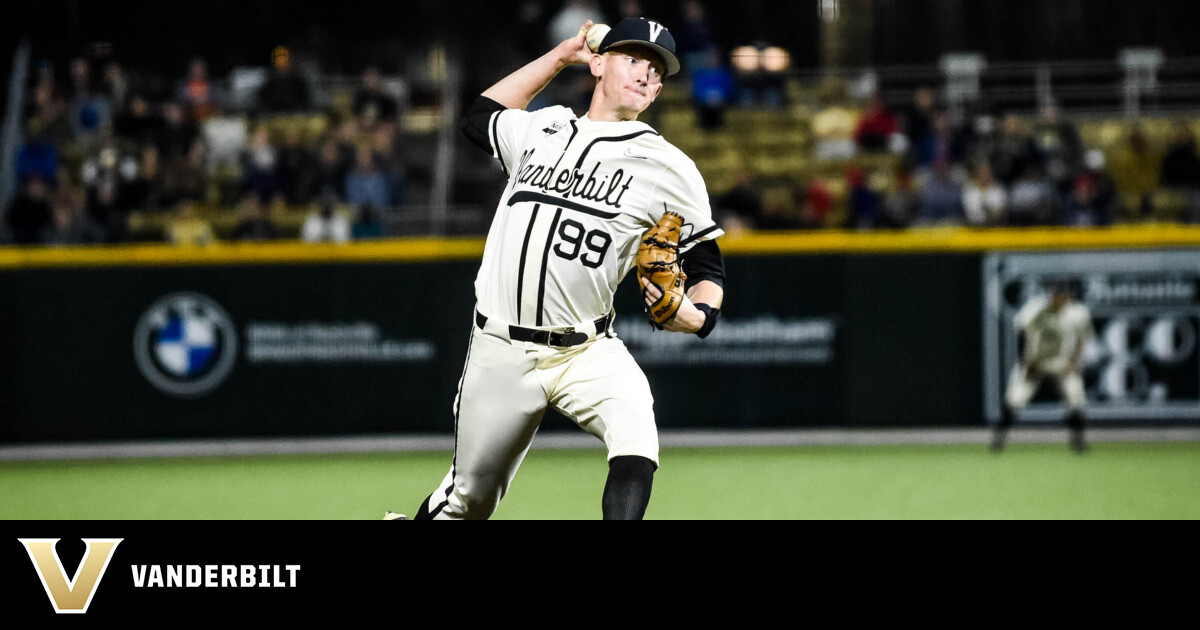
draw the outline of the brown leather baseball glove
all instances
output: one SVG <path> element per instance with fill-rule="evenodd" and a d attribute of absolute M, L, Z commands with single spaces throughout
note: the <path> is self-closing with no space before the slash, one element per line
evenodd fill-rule
<path fill-rule="evenodd" d="M 644 233 L 636 256 L 636 265 L 639 282 L 643 277 L 662 291 L 662 297 L 648 308 L 647 312 L 650 323 L 659 329 L 675 315 L 683 301 L 686 276 L 681 267 L 679 259 L 679 243 L 683 220 L 680 214 L 667 211 L 659 220 L 657 224 Z"/>

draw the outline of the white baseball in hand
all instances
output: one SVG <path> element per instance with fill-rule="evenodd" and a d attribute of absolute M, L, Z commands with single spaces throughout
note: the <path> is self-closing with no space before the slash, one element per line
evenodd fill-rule
<path fill-rule="evenodd" d="M 604 38 L 611 30 L 609 26 L 605 24 L 595 24 L 589 28 L 586 34 L 586 43 L 591 51 L 596 52 L 600 46 Z"/>

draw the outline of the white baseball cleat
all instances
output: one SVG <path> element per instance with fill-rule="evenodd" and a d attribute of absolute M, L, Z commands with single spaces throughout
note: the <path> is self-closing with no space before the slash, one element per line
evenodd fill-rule
<path fill-rule="evenodd" d="M 403 514 L 394 513 L 390 511 L 386 511 L 383 520 L 387 521 L 394 520 L 409 520 L 407 516 Z"/>

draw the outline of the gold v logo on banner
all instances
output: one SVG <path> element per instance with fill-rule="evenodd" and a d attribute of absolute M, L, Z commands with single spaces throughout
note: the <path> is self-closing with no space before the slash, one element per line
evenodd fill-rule
<path fill-rule="evenodd" d="M 116 547 L 124 539 L 82 539 L 87 548 L 80 564 L 76 569 L 74 578 L 68 578 L 55 548 L 59 539 L 31 539 L 17 539 L 25 546 L 56 613 L 63 614 L 81 614 L 86 613 L 96 589 L 107 568 Z"/>

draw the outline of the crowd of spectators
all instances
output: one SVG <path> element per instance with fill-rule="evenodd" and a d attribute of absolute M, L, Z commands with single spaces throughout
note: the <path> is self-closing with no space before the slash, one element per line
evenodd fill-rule
<path fill-rule="evenodd" d="M 63 72 L 44 62 L 33 71 L 22 116 L 22 138 L 16 161 L 19 189 L 2 214 L 0 243 L 29 244 L 119 243 L 145 237 L 198 246 L 220 240 L 251 241 L 298 237 L 310 241 L 341 241 L 385 237 L 389 217 L 407 201 L 406 162 L 397 134 L 404 106 L 386 88 L 378 68 L 366 68 L 346 112 L 318 109 L 312 84 L 295 66 L 287 48 L 272 49 L 269 68 L 248 76 L 256 87 L 248 102 L 233 93 L 246 85 L 230 78 L 214 79 L 204 58 L 193 59 L 166 89 L 149 89 L 156 82 L 129 72 L 113 59 L 75 58 Z M 887 102 L 872 81 L 848 84 L 830 80 L 808 122 L 810 142 L 777 150 L 799 152 L 823 168 L 797 177 L 785 197 L 766 195 L 750 170 L 739 172 L 729 190 L 711 190 L 714 212 L 727 229 L 895 229 L 931 225 L 1004 226 L 1099 226 L 1138 220 L 1200 221 L 1200 157 L 1189 121 L 1180 121 L 1167 148 L 1153 142 L 1135 125 L 1118 146 L 1086 147 L 1076 123 L 1051 106 L 1031 117 L 980 110 L 953 117 L 931 88 L 917 89 L 908 103 Z M 750 72 L 732 66 L 701 1 L 681 0 L 675 36 L 700 130 L 719 132 L 730 108 L 787 109 L 782 72 Z M 516 17 L 521 56 L 531 57 L 575 32 L 584 18 L 612 21 L 642 13 L 638 0 L 621 0 L 616 15 L 605 17 L 594 0 L 564 0 L 553 14 L 539 1 L 522 2 Z M 595 80 L 583 70 L 555 81 L 562 90 L 541 95 L 530 107 L 547 106 L 551 98 L 585 109 Z M 161 230 L 136 229 L 130 218 L 157 217 Z M 763 56 L 758 68 L 785 68 L 786 63 Z M 209 224 L 215 211 L 236 219 Z M 1164 190 L 1173 193 L 1169 209 L 1161 200 Z"/>
<path fill-rule="evenodd" d="M 339 241 L 382 236 L 385 216 L 404 205 L 406 194 L 405 166 L 397 136 L 402 104 L 385 89 L 378 68 L 366 69 L 348 112 L 317 110 L 309 81 L 293 67 L 289 51 L 281 47 L 271 52 L 271 70 L 262 72 L 251 103 L 233 107 L 229 80 L 214 81 L 204 59 L 195 58 L 171 88 L 154 88 L 154 78 L 133 76 L 114 60 L 74 59 L 63 77 L 47 61 L 35 69 L 22 113 L 22 139 L 16 158 L 18 191 L 2 214 L 0 244 L 81 244 L 126 242 L 141 237 L 193 245 L 209 244 L 219 238 L 207 217 L 223 213 L 238 217 L 231 231 L 225 223 L 220 238 L 232 240 L 266 240 L 298 235 L 307 240 Z M 129 218 L 135 214 L 158 219 L 159 232 L 137 234 Z M 281 218 L 307 212 L 307 218 L 290 233 L 277 224 Z"/>
<path fill-rule="evenodd" d="M 876 91 L 860 104 L 836 91 L 811 118 L 812 157 L 816 164 L 842 165 L 841 182 L 817 174 L 796 188 L 783 209 L 764 201 L 751 180 L 743 176 L 731 190 L 715 193 L 712 205 L 729 228 L 786 229 L 829 228 L 866 229 L 896 229 L 926 225 L 1007 226 L 1093 226 L 1149 221 L 1200 223 L 1200 158 L 1190 120 L 1177 120 L 1169 146 L 1154 145 L 1139 124 L 1130 122 L 1123 138 L 1103 150 L 1085 145 L 1077 125 L 1053 107 L 1043 108 L 1036 116 L 1026 117 L 1015 114 L 967 113 L 956 124 L 938 102 L 932 89 L 921 88 L 907 107 L 890 107 Z M 838 201 L 846 203 L 843 212 L 833 212 L 827 202 L 836 188 Z M 759 194 L 758 202 L 748 205 L 746 198 Z M 891 160 L 863 160 L 871 157 L 890 156 Z"/>
<path fill-rule="evenodd" d="M 910 103 L 888 103 L 880 92 L 878 77 L 869 71 L 851 82 L 827 76 L 815 89 L 821 98 L 806 124 L 811 143 L 771 148 L 779 162 L 798 152 L 821 173 L 795 173 L 798 183 L 783 197 L 763 189 L 750 172 L 741 171 L 730 189 L 711 191 L 714 211 L 728 229 L 808 229 L 812 228 L 895 229 L 927 225 L 1003 226 L 1104 226 L 1116 222 L 1161 221 L 1200 223 L 1200 157 L 1189 120 L 1178 121 L 1168 147 L 1151 141 L 1135 122 L 1116 146 L 1085 146 L 1077 124 L 1051 105 L 1032 115 L 992 111 L 980 103 L 955 117 L 930 86 L 913 90 Z M 723 130 L 727 111 L 734 108 L 785 112 L 789 105 L 784 85 L 788 60 L 771 57 L 773 49 L 766 41 L 738 47 L 720 43 L 700 1 L 682 0 L 676 37 L 698 129 L 714 133 L 738 134 L 740 130 Z M 749 62 L 737 57 L 743 51 L 757 57 Z M 741 155 L 748 160 L 761 154 L 751 150 Z M 830 174 L 830 166 L 840 166 L 841 174 Z"/>

